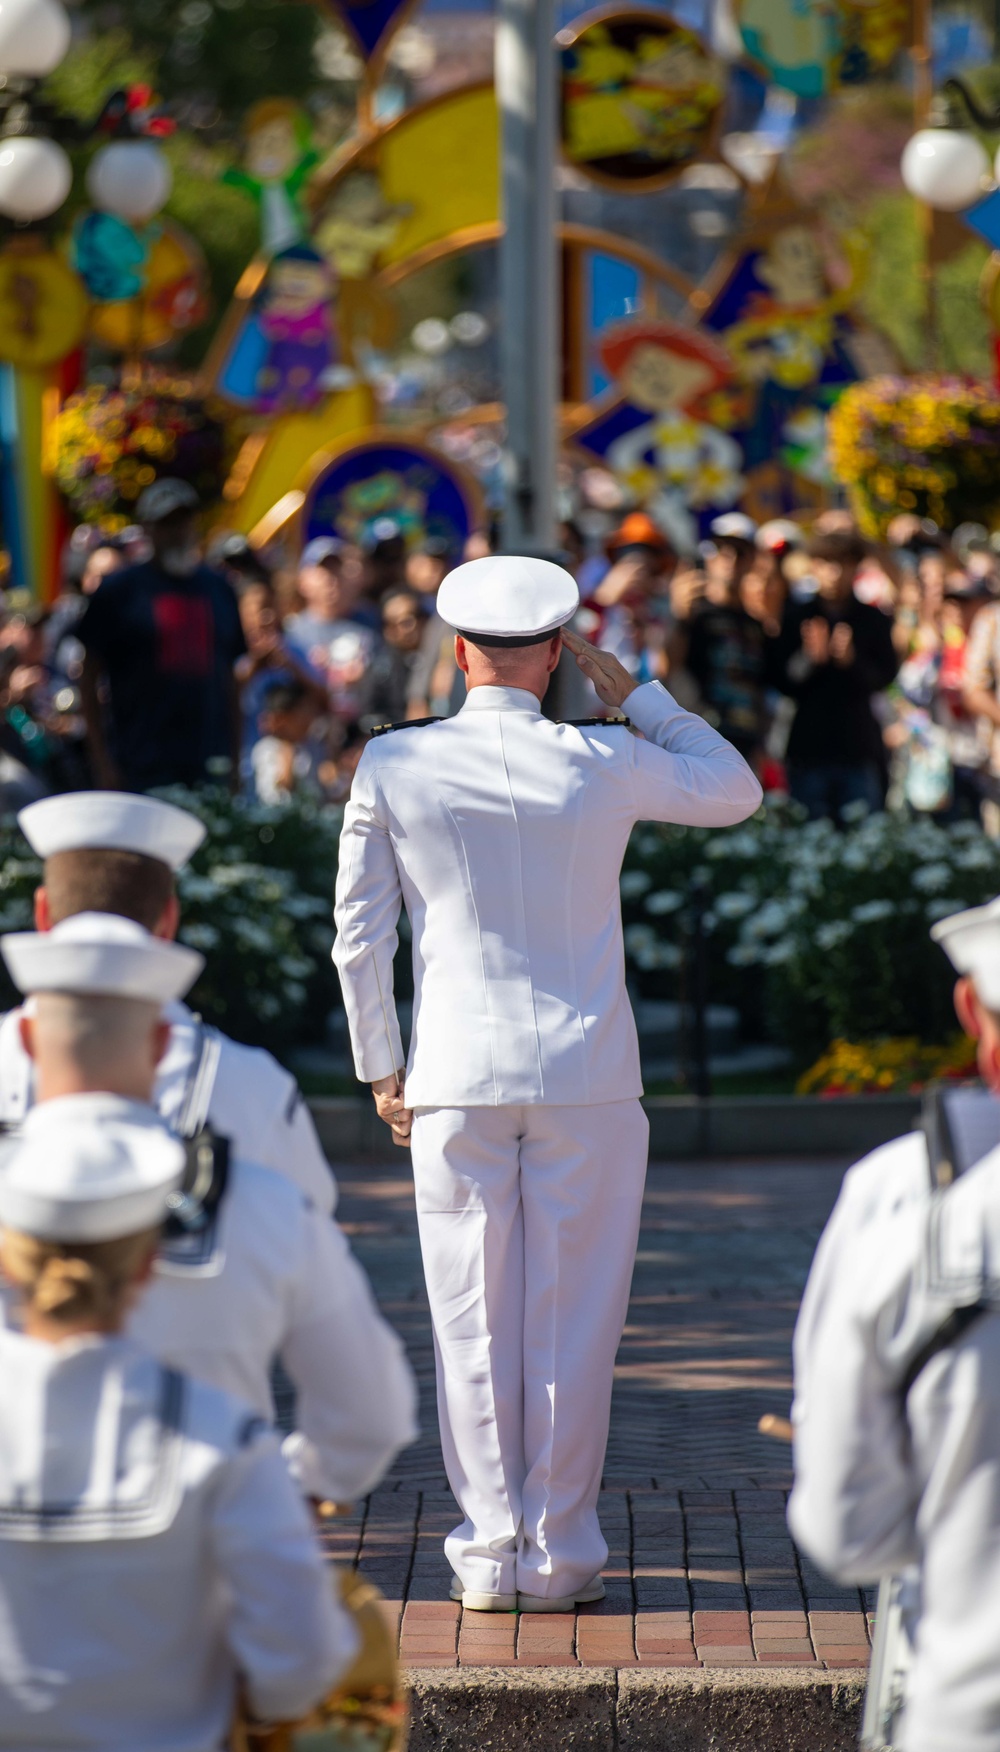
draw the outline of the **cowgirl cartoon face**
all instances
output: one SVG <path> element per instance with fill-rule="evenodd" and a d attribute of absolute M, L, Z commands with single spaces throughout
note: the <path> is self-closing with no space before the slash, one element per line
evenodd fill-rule
<path fill-rule="evenodd" d="M 733 374 L 733 364 L 720 346 L 706 333 L 659 317 L 648 321 L 630 321 L 606 330 L 599 350 L 603 366 L 628 401 L 645 412 L 664 413 L 675 410 L 688 411 L 710 391 L 721 386 Z"/>
<path fill-rule="evenodd" d="M 646 411 L 664 411 L 685 406 L 705 393 L 715 380 L 715 372 L 705 360 L 680 355 L 652 342 L 647 342 L 635 347 L 619 378 L 622 390 L 633 404 Z"/>

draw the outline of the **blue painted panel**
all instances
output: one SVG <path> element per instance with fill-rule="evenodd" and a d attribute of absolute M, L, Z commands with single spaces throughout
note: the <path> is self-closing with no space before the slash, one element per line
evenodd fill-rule
<path fill-rule="evenodd" d="M 593 398 L 609 386 L 610 380 L 602 370 L 597 354 L 597 340 L 602 330 L 612 323 L 622 320 L 637 310 L 641 287 L 640 273 L 632 264 L 615 257 L 588 251 L 586 255 L 586 287 L 585 310 L 589 334 L 588 376 L 586 381 L 588 398 Z"/>

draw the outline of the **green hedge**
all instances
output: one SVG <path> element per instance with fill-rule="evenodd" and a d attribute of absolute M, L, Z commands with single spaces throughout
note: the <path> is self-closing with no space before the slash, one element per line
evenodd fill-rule
<path fill-rule="evenodd" d="M 835 1038 L 861 1041 L 905 1034 L 938 1044 L 954 1034 L 951 967 L 927 934 L 932 920 L 1000 893 L 1000 848 L 971 823 L 946 828 L 887 815 L 863 817 L 841 832 L 826 823 L 803 823 L 790 808 L 761 810 L 753 820 L 729 831 L 641 825 L 632 837 L 621 878 L 627 965 L 631 988 L 649 999 L 684 995 L 685 945 L 693 886 L 706 896 L 710 999 L 735 1004 L 744 1019 L 744 1040 L 786 1043 L 801 1066 L 809 1063 Z M 340 813 L 299 803 L 269 808 L 215 793 L 163 793 L 206 821 L 207 841 L 181 876 L 182 940 L 206 953 L 207 967 L 191 996 L 192 1007 L 236 1037 L 282 1054 L 298 1043 L 322 1039 L 326 1016 L 340 998 L 329 954 Z M 41 874 L 14 822 L 0 823 L 0 930 L 30 928 L 32 894 Z M 403 919 L 397 970 L 398 995 L 410 993 L 409 932 Z"/>
<path fill-rule="evenodd" d="M 622 878 L 626 950 L 632 982 L 645 997 L 677 996 L 683 980 L 686 911 L 692 883 L 699 882 L 708 894 L 710 998 L 735 1004 L 743 1014 L 745 1039 L 770 1038 L 789 1047 L 797 1063 L 807 1064 L 834 1039 L 866 1040 L 895 1035 L 918 1035 L 927 1042 L 942 1042 L 955 1032 L 950 965 L 928 936 L 932 920 L 1000 893 L 1000 847 L 969 822 L 947 827 L 886 814 L 859 816 L 842 832 L 826 822 L 804 823 L 792 809 L 763 809 L 750 822 L 730 831 L 641 826 L 632 837 Z"/>
<path fill-rule="evenodd" d="M 269 807 L 230 798 L 227 792 L 188 792 L 178 787 L 160 794 L 200 817 L 208 828 L 206 841 L 178 879 L 183 918 L 179 938 L 206 954 L 206 968 L 187 1001 L 207 1019 L 246 1043 L 265 1044 L 280 1056 L 294 1045 L 323 1036 L 326 1017 L 339 996 L 330 954 L 333 937 L 332 909 L 340 815 L 305 805 Z M 0 823 L 0 930 L 31 929 L 32 897 L 41 873 L 14 821 Z M 4 1007 L 17 999 L 2 965 Z"/>

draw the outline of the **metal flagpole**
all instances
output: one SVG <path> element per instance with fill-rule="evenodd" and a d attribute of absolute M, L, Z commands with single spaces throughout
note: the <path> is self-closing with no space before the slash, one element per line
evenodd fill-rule
<path fill-rule="evenodd" d="M 496 85 L 501 121 L 503 239 L 500 252 L 501 376 L 508 431 L 505 453 L 506 496 L 503 517 L 503 544 L 508 552 L 551 554 L 556 547 L 556 425 L 560 377 L 559 318 L 559 263 L 556 233 L 555 165 L 557 108 L 554 0 L 500 0 L 496 52 Z"/>

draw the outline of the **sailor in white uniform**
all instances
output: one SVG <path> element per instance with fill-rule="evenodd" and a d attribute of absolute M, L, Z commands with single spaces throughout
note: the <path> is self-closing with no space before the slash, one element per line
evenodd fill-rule
<path fill-rule="evenodd" d="M 157 1260 L 154 1283 L 133 1318 L 133 1334 L 162 1361 L 248 1400 L 264 1417 L 273 1417 L 270 1366 L 279 1357 L 296 1390 L 296 1430 L 285 1442 L 286 1458 L 304 1494 L 345 1503 L 369 1492 L 415 1432 L 413 1380 L 400 1341 L 379 1313 L 364 1275 L 339 1228 L 286 1179 L 223 1147 L 207 1132 L 189 1145 L 189 1171 Z M 45 934 L 21 933 L 0 938 L 3 956 L 16 986 L 34 1000 L 19 1022 L 25 1046 L 36 1066 L 38 1100 L 23 1122 L 22 1135 L 41 1147 L 50 1127 L 77 1113 L 84 1123 L 148 1116 L 157 1058 L 170 1032 L 161 1010 L 190 986 L 203 964 L 197 952 L 153 937 L 132 921 L 110 914 L 75 915 Z"/>
<path fill-rule="evenodd" d="M 823 1268 L 823 1289 L 795 1338 L 795 1482 L 788 1515 L 795 1538 L 820 1566 L 845 1582 L 869 1582 L 913 1564 L 917 1573 L 910 1626 L 914 1647 L 903 1707 L 891 1742 L 903 1752 L 993 1752 L 1000 1743 L 1000 1675 L 991 1602 L 1000 1597 L 1000 1149 L 994 1148 L 953 1183 L 924 1197 L 895 1198 L 855 1227 L 851 1247 L 841 1247 L 835 1273 Z M 992 906 L 947 922 L 938 934 L 966 982 L 961 1007 L 977 1040 L 980 1071 L 994 1095 L 1000 1091 L 1000 919 Z"/>
<path fill-rule="evenodd" d="M 923 1125 L 879 1147 L 849 1169 L 814 1256 L 796 1323 L 795 1348 L 808 1354 L 814 1325 L 821 1317 L 828 1294 L 844 1270 L 850 1270 L 850 1256 L 862 1231 L 911 1204 L 926 1205 L 941 1181 L 940 1164 L 931 1161 Z M 949 1134 L 944 1169 L 949 1179 L 973 1165 L 1000 1143 L 1000 1102 L 987 1085 L 983 1088 L 966 1086 L 940 1091 L 939 1111 Z M 957 1018 L 967 1034 L 973 1035 L 977 1027 L 974 997 L 968 975 L 968 958 L 980 924 L 1000 917 L 1000 900 L 946 917 L 933 925 L 930 934 L 947 954 L 958 975 L 954 996 Z"/>
<path fill-rule="evenodd" d="M 357 1651 L 357 1631 L 334 1595 L 302 1500 L 289 1479 L 274 1436 L 246 1404 L 165 1367 L 121 1332 L 127 1312 L 148 1279 L 169 1197 L 177 1188 L 186 1156 L 149 1109 L 90 1122 L 70 1103 L 62 1120 L 48 1124 L 44 1140 L 23 1140 L 0 1170 L 0 1266 L 19 1303 L 21 1330 L 0 1330 L 0 1745 L 27 1752 L 217 1752 L 227 1741 L 239 1684 L 261 1722 L 299 1718 L 329 1691 Z"/>
<path fill-rule="evenodd" d="M 466 563 L 445 580 L 437 607 L 452 627 L 469 694 L 458 716 L 422 727 L 402 727 L 372 741 L 359 764 L 342 831 L 334 957 L 340 973 L 358 1077 L 372 1083 L 380 1113 L 411 1144 L 421 1242 L 435 1335 L 441 1439 L 449 1478 L 464 1518 L 446 1542 L 459 1596 L 470 1609 L 566 1610 L 603 1592 L 599 1573 L 608 1551 L 596 1517 L 615 1356 L 624 1320 L 638 1231 L 648 1140 L 634 1024 L 625 989 L 618 878 L 629 834 L 639 818 L 723 826 L 744 820 L 762 800 L 758 782 L 734 748 L 655 683 L 638 686 L 618 662 L 561 630 L 579 603 L 573 577 L 546 561 L 499 557 Z M 640 740 L 622 723 L 557 724 L 544 718 L 539 706 L 564 639 L 607 706 L 625 705 Z M 406 1072 L 391 988 L 400 906 L 412 926 L 415 991 L 412 1039 Z"/>
<path fill-rule="evenodd" d="M 174 938 L 181 920 L 174 879 L 205 838 L 204 825 L 190 813 L 156 799 L 113 792 L 83 792 L 46 798 L 20 811 L 18 821 L 33 851 L 44 860 L 44 876 L 35 901 L 36 926 L 42 931 L 79 912 L 107 912 L 129 917 L 166 940 Z M 169 1006 L 170 1040 L 158 1070 L 154 1101 L 169 1126 L 192 1135 L 204 1118 L 244 1156 L 291 1179 L 319 1210 L 333 1212 L 337 1186 L 295 1079 L 267 1051 L 236 1043 L 215 1027 L 207 1027 L 180 1001 Z M 31 1068 L 20 1041 L 19 1011 L 0 1019 L 0 1123 L 18 1125 L 33 1100 Z"/>

